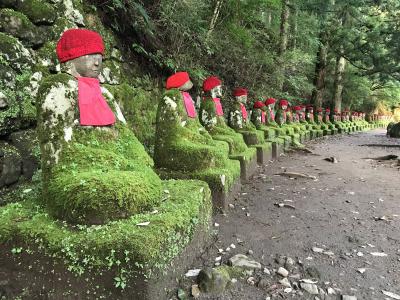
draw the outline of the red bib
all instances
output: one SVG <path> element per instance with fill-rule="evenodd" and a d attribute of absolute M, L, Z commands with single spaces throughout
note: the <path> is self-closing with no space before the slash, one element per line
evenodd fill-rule
<path fill-rule="evenodd" d="M 116 120 L 114 114 L 108 105 L 108 104 L 102 95 L 99 80 L 95 78 L 79 77 L 78 80 L 78 103 L 80 115 L 80 125 L 87 126 L 105 126 L 114 124 Z"/>
<path fill-rule="evenodd" d="M 184 99 L 184 103 L 185 107 L 188 117 L 192 118 L 196 118 L 196 112 L 192 98 L 189 93 L 185 92 L 182 92 L 183 97 Z"/>
<path fill-rule="evenodd" d="M 223 110 L 222 105 L 220 101 L 220 98 L 213 98 L 213 100 L 214 102 L 217 115 L 218 116 L 223 116 Z"/>
<path fill-rule="evenodd" d="M 242 116 L 244 120 L 247 120 L 247 116 L 248 117 L 246 108 L 241 102 L 240 104 L 241 108 Z"/>
<path fill-rule="evenodd" d="M 266 121 L 266 116 L 264 111 L 261 111 L 261 121 L 264 125 Z"/>

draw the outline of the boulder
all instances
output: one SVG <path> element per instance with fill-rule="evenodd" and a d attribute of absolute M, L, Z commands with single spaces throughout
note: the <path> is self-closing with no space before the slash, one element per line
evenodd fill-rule
<path fill-rule="evenodd" d="M 11 184 L 16 183 L 19 179 L 21 175 L 22 166 L 22 162 L 21 157 L 17 149 L 13 146 L 3 141 L 0 141 L 0 188 L 11 185 Z"/>
<path fill-rule="evenodd" d="M 11 9 L 2 9 L 0 12 L 0 31 L 1 31 L 18 38 L 25 46 L 32 47 L 32 46 L 36 47 L 45 43 L 47 35 L 45 31 L 40 28 L 35 26 L 25 15 L 19 12 L 15 11 Z"/>
<path fill-rule="evenodd" d="M 0 90 L 0 109 L 3 109 L 8 107 L 7 99 L 6 95 L 2 92 Z"/>
<path fill-rule="evenodd" d="M 400 138 L 400 122 L 396 124 L 391 127 L 389 132 L 389 136 L 393 138 Z"/>
<path fill-rule="evenodd" d="M 201 291 L 207 293 L 220 294 L 224 292 L 227 286 L 231 279 L 228 272 L 223 268 L 208 268 L 201 270 L 197 278 L 198 283 Z"/>
<path fill-rule="evenodd" d="M 23 1 L 18 1 L 17 9 L 23 13 L 35 24 L 51 24 L 55 21 L 57 14 L 55 10 L 52 5 L 51 5 L 45 1 L 39 0 L 25 0 Z"/>

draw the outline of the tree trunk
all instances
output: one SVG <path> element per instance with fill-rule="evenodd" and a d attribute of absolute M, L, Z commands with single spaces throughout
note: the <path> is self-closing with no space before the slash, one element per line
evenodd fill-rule
<path fill-rule="evenodd" d="M 279 56 L 282 56 L 285 52 L 287 48 L 288 40 L 289 19 L 290 10 L 289 9 L 290 0 L 283 0 L 282 5 L 281 21 L 280 30 L 280 35 Z"/>
<path fill-rule="evenodd" d="M 298 10 L 299 9 L 295 8 L 293 20 L 293 22 L 292 45 L 293 49 L 297 48 L 297 42 L 298 24 Z"/>
<path fill-rule="evenodd" d="M 335 78 L 334 85 L 334 102 L 335 108 L 341 111 L 342 98 L 343 86 L 343 76 L 345 69 L 346 65 L 346 61 L 344 57 L 342 56 L 338 56 L 336 62 Z"/>
<path fill-rule="evenodd" d="M 216 3 L 213 15 L 211 20 L 210 23 L 209 29 L 207 33 L 207 40 L 211 35 L 212 33 L 215 28 L 215 26 L 217 22 L 218 18 L 223 2 L 223 0 L 217 0 Z"/>
<path fill-rule="evenodd" d="M 289 8 L 290 0 L 283 0 L 282 3 L 281 21 L 280 30 L 280 41 L 278 53 L 278 62 L 281 67 L 280 78 L 278 84 L 278 89 L 283 92 L 284 81 L 285 67 L 283 61 L 283 56 L 285 53 L 287 49 L 288 42 L 289 20 L 290 11 Z"/>
<path fill-rule="evenodd" d="M 322 107 L 323 96 L 325 88 L 325 79 L 327 68 L 327 58 L 329 45 L 328 44 L 326 33 L 322 32 L 320 35 L 320 41 L 321 43 L 318 50 L 317 55 L 317 59 L 315 71 L 314 82 L 314 89 L 312 93 L 311 103 L 317 108 Z"/>

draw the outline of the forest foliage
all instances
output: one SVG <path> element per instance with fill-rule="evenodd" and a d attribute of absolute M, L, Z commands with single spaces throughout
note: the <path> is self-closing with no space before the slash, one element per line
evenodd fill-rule
<path fill-rule="evenodd" d="M 202 80 L 211 73 L 223 79 L 227 96 L 235 86 L 247 87 L 253 100 L 262 97 L 286 98 L 294 102 L 312 102 L 318 106 L 344 107 L 372 112 L 378 107 L 393 110 L 400 105 L 400 2 L 396 0 L 179 0 L 151 0 L 147 1 L 131 0 L 91 0 L 92 6 L 102 13 L 107 24 L 123 38 L 127 46 L 146 62 L 149 69 L 165 77 L 175 71 L 184 70 L 189 72 L 199 93 Z"/>

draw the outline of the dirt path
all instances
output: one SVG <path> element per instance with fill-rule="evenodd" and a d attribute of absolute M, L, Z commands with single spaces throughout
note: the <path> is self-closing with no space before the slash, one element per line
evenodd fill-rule
<path fill-rule="evenodd" d="M 259 262 L 270 271 L 271 276 L 260 271 L 248 276 L 254 278 L 255 286 L 241 279 L 221 296 L 201 295 L 199 299 L 265 300 L 269 298 L 274 299 L 339 299 L 339 295 L 349 295 L 356 296 L 358 300 L 381 299 L 394 299 L 383 295 L 382 289 L 400 295 L 400 176 L 397 161 L 383 162 L 367 159 L 392 154 L 400 155 L 400 140 L 387 139 L 383 131 L 376 130 L 371 132 L 333 137 L 311 142 L 307 147 L 312 150 L 312 154 L 294 153 L 281 157 L 278 161 L 261 168 L 250 183 L 243 186 L 241 193 L 234 202 L 226 216 L 221 215 L 214 217 L 219 226 L 214 227 L 218 232 L 215 243 L 193 267 L 198 268 L 214 265 L 219 249 L 225 249 L 234 243 L 235 248 L 222 255 L 222 265 L 234 254 L 245 254 Z M 301 279 L 317 278 L 317 286 L 327 292 L 328 288 L 333 288 L 338 296 L 312 296 L 300 289 L 285 293 L 277 281 L 283 278 L 273 273 L 285 260 L 279 256 L 291 257 L 297 263 L 290 269 L 292 287 Z M 283 171 L 304 173 L 316 176 L 318 180 L 306 179 L 293 179 L 274 175 Z M 369 147 L 362 144 L 395 144 L 399 147 Z M 326 162 L 324 158 L 333 156 L 338 159 L 338 163 Z M 276 206 L 275 203 L 283 203 L 291 205 L 296 209 Z M 313 247 L 324 249 L 326 254 L 319 253 L 313 251 Z M 384 253 L 388 256 L 372 256 L 373 252 Z M 362 274 L 357 270 L 362 268 L 366 270 Z M 386 220 L 374 220 L 385 216 Z"/>

